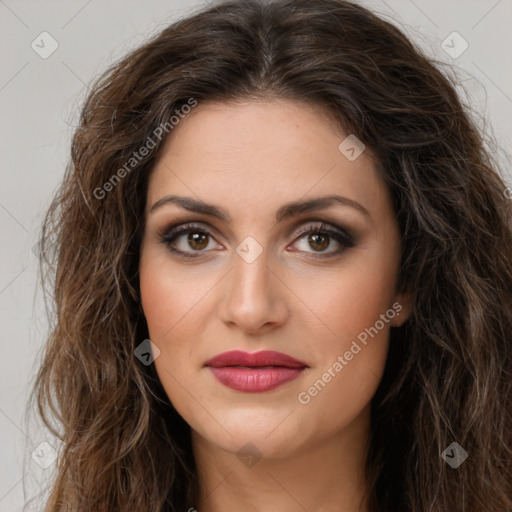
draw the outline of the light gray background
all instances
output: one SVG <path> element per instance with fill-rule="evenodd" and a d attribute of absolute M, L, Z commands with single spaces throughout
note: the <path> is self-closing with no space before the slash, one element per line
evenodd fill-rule
<path fill-rule="evenodd" d="M 1 162 L 0 221 L 2 240 L 0 275 L 1 352 L 0 361 L 0 512 L 20 511 L 25 500 L 24 486 L 28 486 L 29 497 L 53 468 L 41 469 L 31 458 L 31 452 L 43 441 L 53 442 L 51 436 L 43 431 L 29 433 L 23 416 L 27 395 L 44 338 L 46 319 L 37 280 L 36 258 L 31 250 L 38 239 L 38 230 L 42 214 L 63 174 L 68 157 L 70 139 L 88 83 L 112 62 L 175 19 L 191 12 L 207 2 L 192 0 L 110 1 L 88 0 L 0 0 L 0 113 L 1 117 L 0 148 Z M 466 88 L 469 101 L 485 119 L 487 132 L 494 136 L 504 155 L 512 153 L 512 67 L 510 53 L 512 49 L 512 0 L 375 0 L 362 2 L 400 26 L 432 56 L 449 64 Z M 462 55 L 454 59 L 443 50 L 441 42 L 455 30 L 470 44 Z M 30 46 L 44 30 L 58 42 L 58 49 L 44 60 Z M 509 164 L 503 160 L 503 172 L 510 176 Z"/>

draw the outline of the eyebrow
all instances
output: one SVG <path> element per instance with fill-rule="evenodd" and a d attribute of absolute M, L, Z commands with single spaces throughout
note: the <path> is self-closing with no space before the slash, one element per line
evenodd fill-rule
<path fill-rule="evenodd" d="M 278 222 L 299 215 L 331 207 L 335 205 L 347 206 L 356 209 L 371 220 L 371 217 L 367 209 L 354 200 L 337 195 L 328 195 L 330 196 L 321 197 L 305 200 L 300 200 L 288 203 L 280 207 L 276 214 L 276 221 Z M 231 217 L 228 211 L 223 208 L 194 199 L 187 197 L 172 195 L 167 195 L 155 202 L 151 208 L 150 213 L 167 204 L 174 204 L 180 206 L 186 210 L 211 216 L 216 218 L 226 223 L 231 223 Z"/>

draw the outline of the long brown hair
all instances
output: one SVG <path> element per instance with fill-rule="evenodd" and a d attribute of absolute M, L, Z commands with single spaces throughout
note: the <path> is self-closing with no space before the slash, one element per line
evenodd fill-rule
<path fill-rule="evenodd" d="M 188 426 L 171 405 L 152 365 L 146 366 L 133 354 L 136 347 L 149 336 L 138 294 L 138 263 L 148 178 L 163 145 L 162 127 L 172 137 L 171 118 L 195 102 L 285 98 L 318 106 L 371 150 L 391 191 L 402 237 L 403 251 L 399 277 L 400 289 L 413 293 L 414 313 L 402 327 L 392 330 L 386 370 L 372 402 L 372 435 L 367 467 L 372 512 L 512 511 L 512 248 L 511 203 L 496 160 L 468 107 L 458 97 L 453 81 L 394 25 L 360 6 L 341 0 L 288 0 L 269 2 L 244 0 L 219 3 L 175 23 L 111 67 L 94 84 L 84 104 L 72 143 L 71 160 L 42 226 L 41 273 L 43 288 L 48 288 L 55 315 L 32 393 L 46 427 L 62 441 L 45 511 L 184 511 L 193 506 L 196 479 Z M 457 470 L 450 467 L 440 454 L 455 441 L 469 454 Z M 150 150 L 143 158 L 133 157 L 145 144 Z"/>

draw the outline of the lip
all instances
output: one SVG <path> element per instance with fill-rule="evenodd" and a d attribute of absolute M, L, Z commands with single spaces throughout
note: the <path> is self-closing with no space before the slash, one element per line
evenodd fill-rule
<path fill-rule="evenodd" d="M 234 350 L 219 354 L 206 362 L 204 366 L 215 367 L 222 367 L 239 366 L 252 367 L 275 366 L 290 368 L 304 368 L 308 365 L 288 355 L 280 352 L 266 350 L 253 353 L 249 353 L 241 350 Z"/>
<path fill-rule="evenodd" d="M 273 351 L 263 351 L 252 353 L 237 350 L 222 353 L 207 361 L 205 365 L 222 384 L 232 389 L 245 392 L 264 392 L 278 387 L 299 377 L 308 365 L 286 354 Z"/>

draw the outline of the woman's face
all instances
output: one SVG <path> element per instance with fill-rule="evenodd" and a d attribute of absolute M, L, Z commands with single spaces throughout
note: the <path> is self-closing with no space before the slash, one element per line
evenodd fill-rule
<path fill-rule="evenodd" d="M 267 102 L 248 101 L 236 104 L 200 104 L 174 128 L 152 173 L 147 194 L 146 225 L 141 249 L 140 272 L 141 299 L 151 341 L 161 350 L 154 362 L 159 378 L 174 407 L 189 424 L 196 439 L 235 453 L 249 442 L 265 457 L 281 457 L 312 447 L 353 428 L 366 433 L 370 401 L 380 381 L 387 355 L 390 326 L 399 326 L 409 315 L 407 300 L 395 290 L 400 256 L 400 234 L 388 191 L 368 155 L 310 106 L 282 100 Z M 275 351 L 293 357 L 299 365 L 282 358 L 239 359 L 227 356 L 214 367 L 205 364 L 217 355 L 234 350 L 246 352 Z M 315 206 L 311 201 L 334 196 L 340 197 Z M 191 226 L 174 236 L 173 229 L 186 224 Z M 168 196 L 188 199 L 181 206 Z M 199 212 L 196 201 L 204 205 Z"/>

